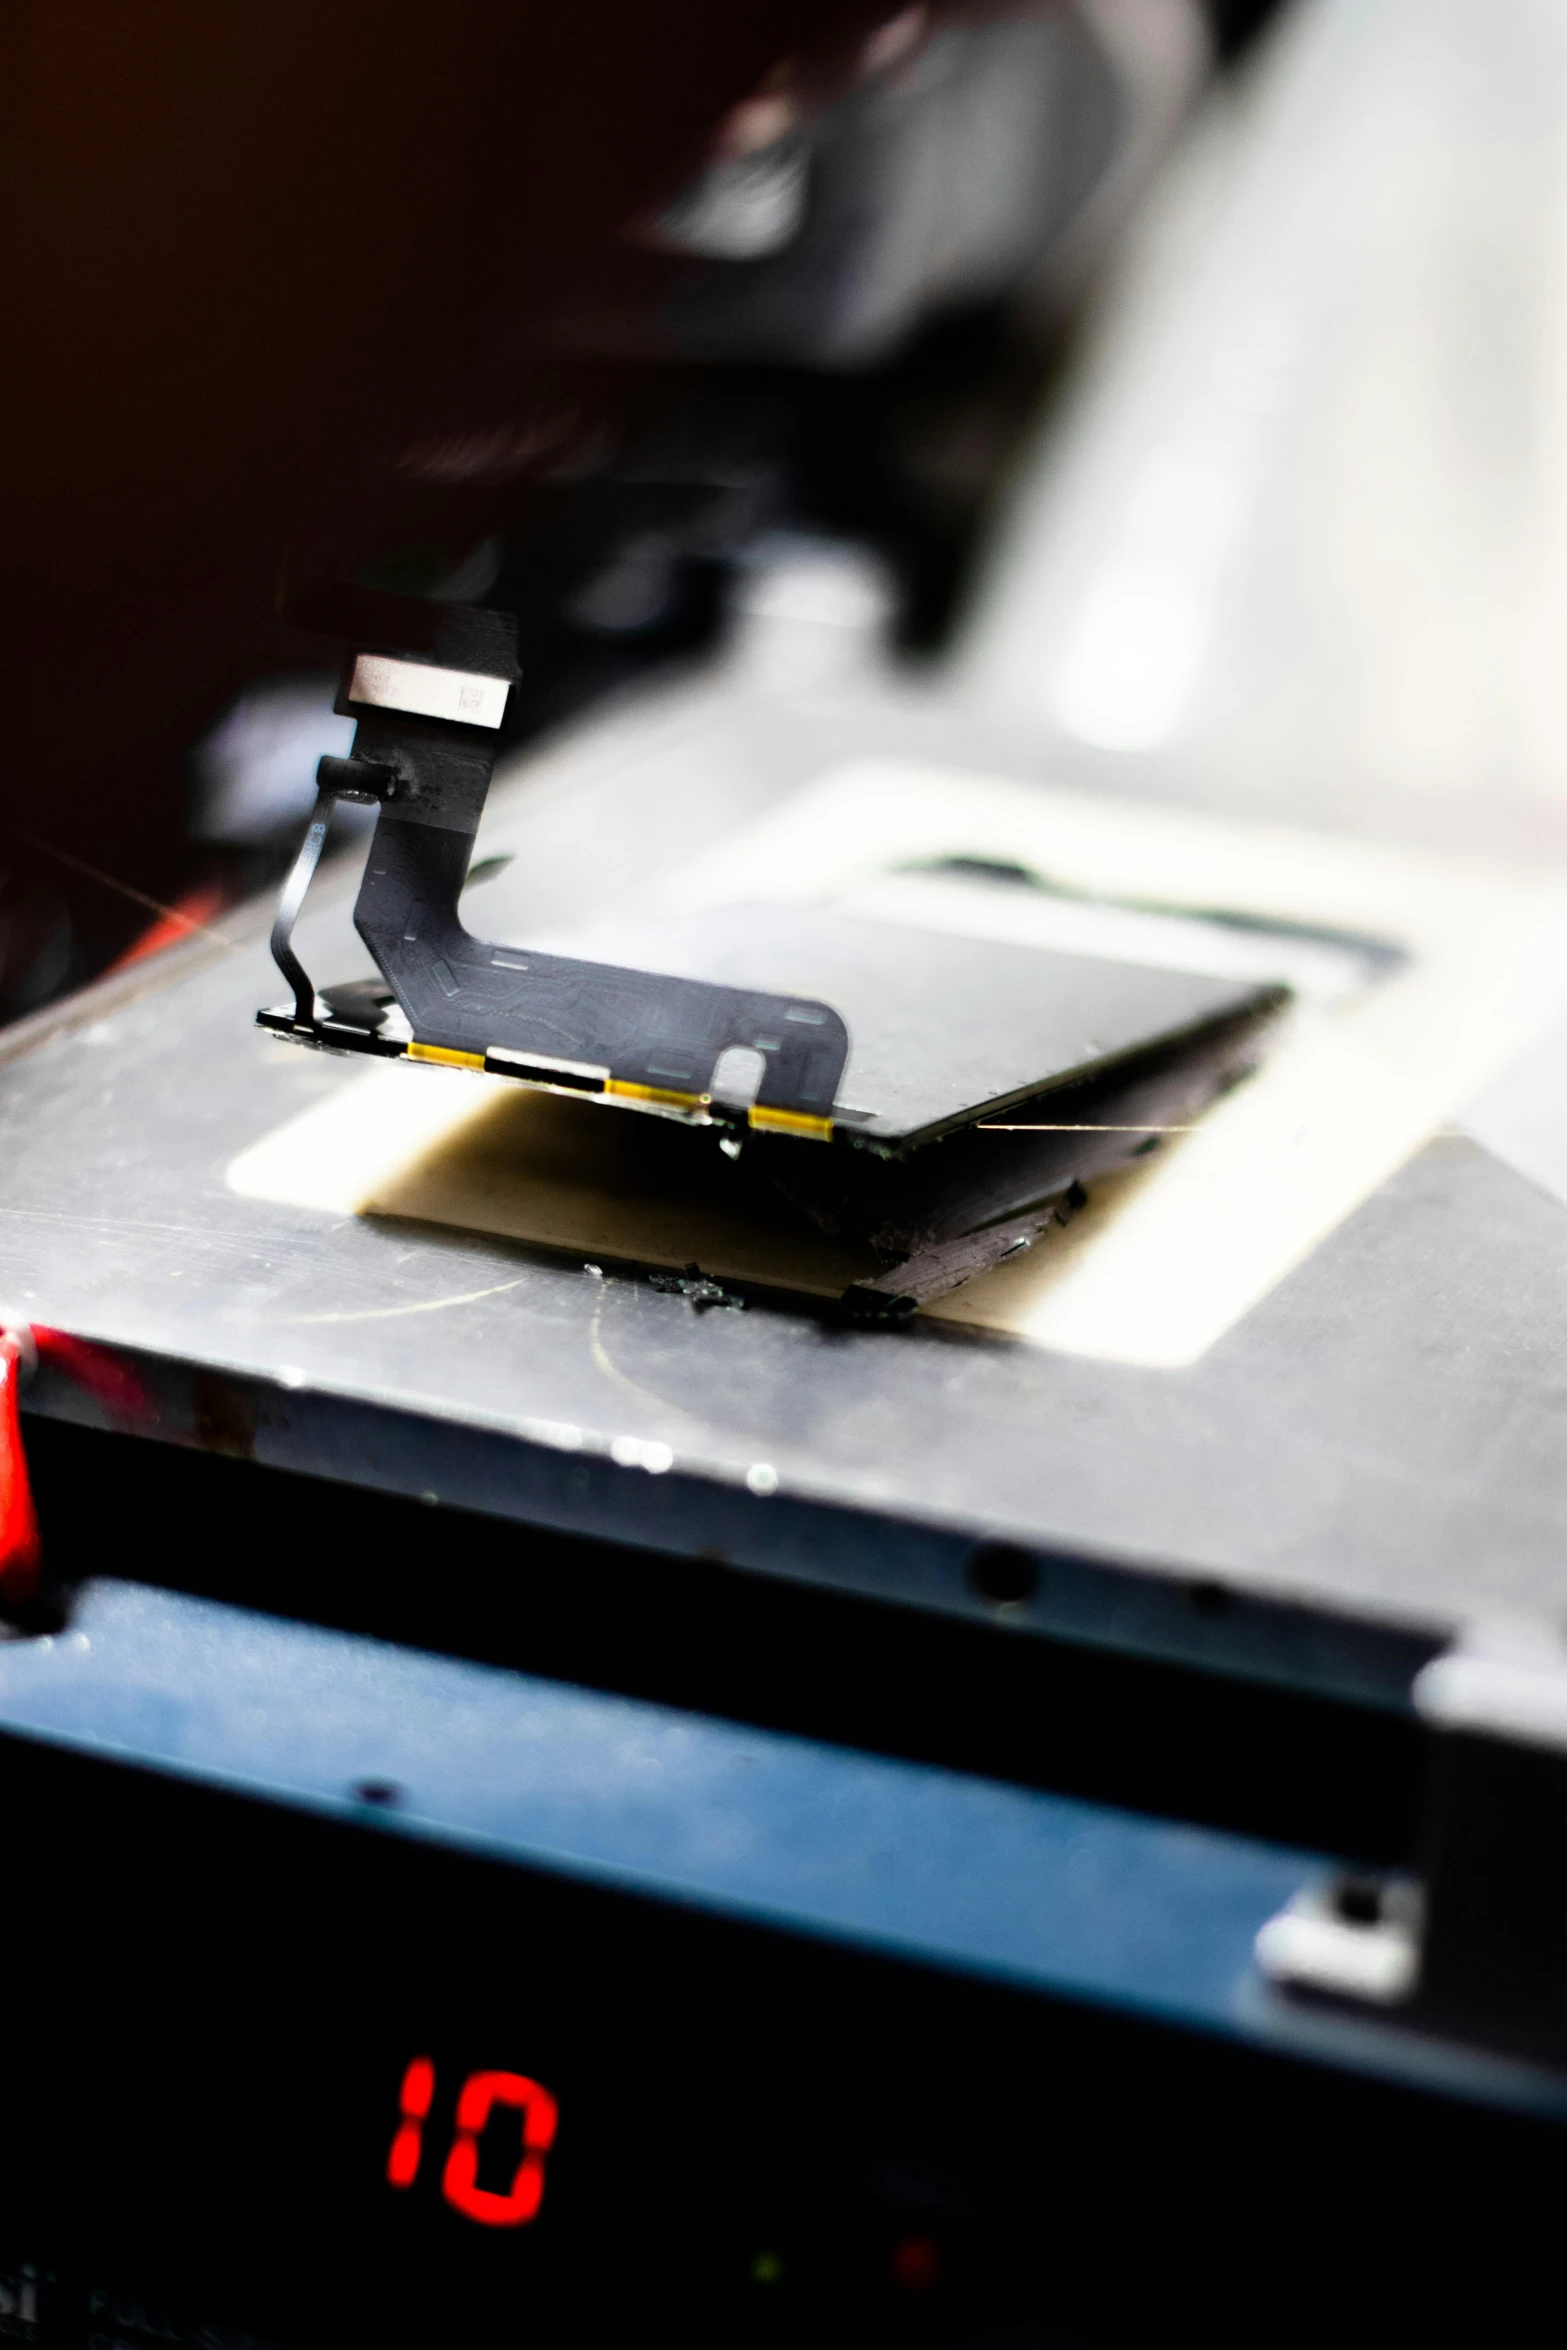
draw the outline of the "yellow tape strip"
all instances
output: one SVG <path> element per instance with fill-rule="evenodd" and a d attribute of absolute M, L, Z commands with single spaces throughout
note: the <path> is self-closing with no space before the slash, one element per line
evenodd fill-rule
<path fill-rule="evenodd" d="M 602 1090 L 605 1095 L 648 1102 L 661 1106 L 695 1112 L 706 1108 L 706 1097 L 693 1093 L 655 1088 L 627 1081 L 608 1079 Z"/>
<path fill-rule="evenodd" d="M 407 1046 L 406 1057 L 414 1060 L 481 1071 L 485 1067 L 484 1055 L 430 1044 L 415 1040 Z"/>
<path fill-rule="evenodd" d="M 825 1141 L 831 1141 L 834 1121 L 829 1117 L 769 1108 L 753 1103 L 749 1110 L 749 1122 L 753 1129 L 773 1130 Z"/>

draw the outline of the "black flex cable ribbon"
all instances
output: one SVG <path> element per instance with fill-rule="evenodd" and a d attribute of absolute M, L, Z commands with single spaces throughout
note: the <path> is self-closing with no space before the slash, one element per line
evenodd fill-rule
<path fill-rule="evenodd" d="M 322 853 L 338 795 L 324 786 L 319 789 L 307 832 L 285 883 L 270 936 L 270 948 L 274 960 L 293 992 L 295 1022 L 301 1029 L 313 1029 L 315 1018 L 315 987 L 292 949 L 293 929 Z"/>

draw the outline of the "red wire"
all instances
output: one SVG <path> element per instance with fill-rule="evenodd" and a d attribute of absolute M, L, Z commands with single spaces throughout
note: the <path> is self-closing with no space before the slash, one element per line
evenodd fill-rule
<path fill-rule="evenodd" d="M 111 1419 L 144 1424 L 152 1403 L 136 1370 L 113 1350 L 102 1345 L 35 1322 L 31 1327 L 40 1361 L 60 1373 L 103 1406 Z"/>
<path fill-rule="evenodd" d="M 21 1339 L 9 1330 L 0 1329 L 0 1604 L 12 1609 L 36 1597 L 41 1564 L 41 1543 L 22 1439 L 18 1396 L 23 1349 Z"/>

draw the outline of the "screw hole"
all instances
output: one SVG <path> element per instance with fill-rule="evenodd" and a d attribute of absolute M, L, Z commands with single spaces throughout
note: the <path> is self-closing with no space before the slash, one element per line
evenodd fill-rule
<path fill-rule="evenodd" d="M 1371 1927 L 1379 1923 L 1382 1915 L 1382 1890 L 1376 1883 L 1368 1879 L 1349 1878 L 1342 1881 L 1336 1889 L 1334 1899 L 1339 1916 L 1345 1923 L 1358 1927 Z"/>
<path fill-rule="evenodd" d="M 1196 1614 L 1208 1618 L 1216 1617 L 1228 1612 L 1233 1603 L 1233 1593 L 1224 1585 L 1214 1580 L 1199 1580 L 1188 1585 L 1188 1601 Z"/>
<path fill-rule="evenodd" d="M 354 1783 L 352 1792 L 357 1801 L 381 1808 L 393 1808 L 402 1801 L 403 1791 L 397 1783 L 386 1779 L 365 1779 Z"/>
<path fill-rule="evenodd" d="M 1032 1598 L 1039 1588 L 1040 1578 L 1038 1564 L 1028 1553 L 1013 1545 L 1002 1543 L 987 1543 L 975 1550 L 967 1564 L 967 1577 L 971 1588 L 978 1596 L 995 1605 L 1015 1604 Z"/>

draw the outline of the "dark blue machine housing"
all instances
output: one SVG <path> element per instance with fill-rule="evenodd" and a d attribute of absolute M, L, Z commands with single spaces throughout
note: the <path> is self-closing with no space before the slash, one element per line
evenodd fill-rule
<path fill-rule="evenodd" d="M 1565 2104 L 1550 2072 L 1500 2057 L 1453 2058 L 1398 2032 L 1283 2009 L 1256 1981 L 1255 1933 L 1324 1863 L 1284 1846 L 136 1585 L 100 1579 L 80 1591 L 68 1630 L 0 1648 L 0 1763 L 7 1814 L 9 2039 L 0 2170 L 0 2341 L 487 2345 L 607 2341 L 937 2343 L 981 2348 L 1368 2336 L 1439 2320 L 1464 2289 L 1496 2300 L 1496 2245 L 1510 2241 L 1509 2302 L 1550 2267 Z"/>

